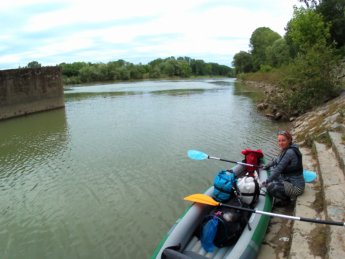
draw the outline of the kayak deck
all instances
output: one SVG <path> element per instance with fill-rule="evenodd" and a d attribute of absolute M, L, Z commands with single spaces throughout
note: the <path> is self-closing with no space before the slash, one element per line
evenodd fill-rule
<path fill-rule="evenodd" d="M 204 218 L 210 211 L 214 207 L 206 205 L 194 203 L 188 210 L 175 224 L 156 250 L 156 252 L 152 258 L 161 258 L 163 251 L 170 247 L 175 247 L 180 255 L 174 255 L 166 258 L 183 258 L 177 256 L 188 256 L 184 258 L 215 258 L 213 259 L 227 258 L 256 258 L 258 252 L 263 238 L 266 232 L 270 217 L 254 213 L 250 217 L 248 222 L 236 244 L 221 248 L 215 247 L 214 251 L 207 253 L 202 247 L 200 239 L 195 234 L 196 230 Z M 255 207 L 256 210 L 267 211 L 271 211 L 271 198 L 267 195 L 260 195 L 259 199 Z M 267 172 L 262 170 L 260 171 L 260 180 L 263 181 L 267 178 Z M 213 185 L 204 194 L 211 196 L 213 192 Z M 232 168 L 239 170 L 239 166 Z"/>

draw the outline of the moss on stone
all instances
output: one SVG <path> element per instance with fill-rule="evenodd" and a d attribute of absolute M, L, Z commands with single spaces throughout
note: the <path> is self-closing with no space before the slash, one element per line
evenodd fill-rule
<path fill-rule="evenodd" d="M 319 225 L 313 229 L 310 233 L 309 235 L 308 242 L 310 249 L 313 253 L 314 256 L 318 256 L 322 258 L 326 258 L 327 252 L 327 236 L 329 231 L 329 227 L 324 225 Z"/>

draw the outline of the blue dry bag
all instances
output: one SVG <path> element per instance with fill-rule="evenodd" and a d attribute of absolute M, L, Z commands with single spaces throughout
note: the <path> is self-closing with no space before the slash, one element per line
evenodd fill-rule
<path fill-rule="evenodd" d="M 218 173 L 214 180 L 214 187 L 213 198 L 218 201 L 221 202 L 225 202 L 229 200 L 233 191 L 233 187 L 235 183 L 235 176 L 232 170 L 228 171 L 223 170 Z"/>
<path fill-rule="evenodd" d="M 214 216 L 203 226 L 202 231 L 201 238 L 201 242 L 202 246 L 206 252 L 213 252 L 214 250 L 214 244 L 213 242 L 216 235 L 218 223 L 218 219 Z"/>

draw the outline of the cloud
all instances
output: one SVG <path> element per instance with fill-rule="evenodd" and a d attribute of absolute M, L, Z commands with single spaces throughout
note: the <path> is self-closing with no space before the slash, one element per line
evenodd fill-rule
<path fill-rule="evenodd" d="M 249 49 L 249 38 L 255 29 L 262 26 L 269 27 L 283 36 L 286 23 L 292 18 L 293 5 L 296 1 L 288 0 L 284 1 L 268 0 L 257 1 L 253 0 L 192 0 L 186 1 L 178 0 L 172 1 L 150 0 L 142 1 L 138 0 L 116 1 L 99 0 L 95 1 L 69 0 L 13 0 L 0 2 L 0 23 L 2 30 L 0 38 L 0 69 L 24 66 L 34 59 L 44 65 L 53 65 L 64 62 L 84 61 L 97 62 L 105 62 L 120 59 L 135 63 L 145 63 L 157 58 L 164 58 L 170 56 L 186 56 L 202 59 L 208 62 L 218 62 L 222 64 L 230 65 L 233 55 L 240 51 Z"/>

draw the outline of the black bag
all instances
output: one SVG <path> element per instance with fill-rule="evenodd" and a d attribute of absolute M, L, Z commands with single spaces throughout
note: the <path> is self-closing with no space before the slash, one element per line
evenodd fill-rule
<path fill-rule="evenodd" d="M 251 213 L 237 209 L 230 208 L 222 206 L 211 210 L 211 211 L 204 219 L 199 230 L 199 237 L 201 236 L 203 229 L 207 222 L 215 217 L 217 218 L 218 222 L 216 235 L 213 241 L 214 245 L 220 248 L 221 247 L 233 245 L 239 238 L 250 217 Z M 242 206 L 238 200 L 235 198 L 228 203 L 230 205 L 237 206 L 241 207 Z"/>

